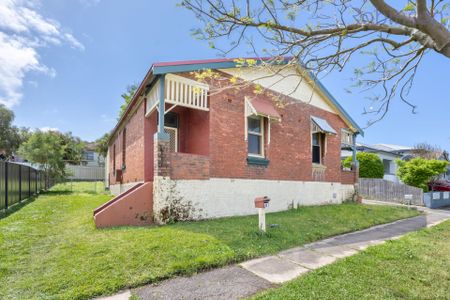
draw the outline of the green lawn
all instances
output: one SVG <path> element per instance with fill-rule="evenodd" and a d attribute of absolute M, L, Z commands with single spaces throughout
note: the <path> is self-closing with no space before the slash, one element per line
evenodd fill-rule
<path fill-rule="evenodd" d="M 366 251 L 339 261 L 333 264 L 317 270 L 288 283 L 280 288 L 267 291 L 253 298 L 258 300 L 265 299 L 368 299 L 450 299 L 450 220 L 435 227 L 410 234 L 398 240 L 390 241 L 378 246 L 370 247 Z"/>
<path fill-rule="evenodd" d="M 257 216 L 238 217 L 170 225 L 161 227 L 121 228 L 97 230 L 93 224 L 92 210 L 111 198 L 107 194 L 93 194 L 90 188 L 78 185 L 75 193 L 64 191 L 65 187 L 59 186 L 51 192 L 42 195 L 15 212 L 0 220 L 0 299 L 86 299 L 97 295 L 113 293 L 125 287 L 132 287 L 180 274 L 190 274 L 200 270 L 271 253 L 330 236 L 416 215 L 416 211 L 393 207 L 355 205 L 351 204 L 308 207 L 267 215 L 267 222 L 279 224 L 276 228 L 269 229 L 267 234 L 262 235 L 257 232 Z"/>

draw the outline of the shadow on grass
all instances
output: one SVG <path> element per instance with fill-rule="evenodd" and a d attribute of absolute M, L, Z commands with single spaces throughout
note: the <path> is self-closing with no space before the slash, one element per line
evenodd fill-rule
<path fill-rule="evenodd" d="M 70 191 L 62 190 L 64 191 L 42 191 L 38 194 L 34 195 L 29 198 L 27 198 L 17 203 L 10 205 L 7 210 L 0 210 L 0 220 L 7 217 L 12 214 L 13 214 L 18 211 L 25 206 L 33 202 L 41 195 L 48 195 L 52 196 L 69 195 L 74 193 Z"/>
<path fill-rule="evenodd" d="M 73 192 L 69 190 L 59 190 L 57 191 L 47 191 L 40 194 L 42 194 L 54 196 L 65 195 L 73 194 Z"/>
<path fill-rule="evenodd" d="M 7 217 L 12 214 L 13 214 L 18 211 L 25 206 L 35 201 L 38 196 L 39 195 L 35 195 L 31 197 L 23 200 L 22 201 L 17 203 L 10 206 L 9 206 L 7 210 L 1 210 L 0 213 L 0 220 Z"/>

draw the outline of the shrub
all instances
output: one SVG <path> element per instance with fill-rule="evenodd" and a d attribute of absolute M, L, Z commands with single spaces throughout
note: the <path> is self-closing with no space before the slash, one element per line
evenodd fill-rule
<path fill-rule="evenodd" d="M 401 181 L 408 185 L 414 186 L 420 188 L 422 188 L 425 192 L 428 191 L 428 183 L 434 178 L 446 171 L 447 166 L 449 162 L 445 161 L 432 159 L 426 159 L 419 157 L 407 161 L 397 160 L 398 167 L 397 174 Z"/>
<path fill-rule="evenodd" d="M 359 152 L 356 154 L 356 158 L 359 164 L 359 177 L 364 178 L 383 178 L 384 174 L 384 168 L 383 163 L 379 157 L 376 154 L 363 152 Z M 352 157 L 347 157 L 342 164 L 346 167 L 351 167 L 352 161 Z"/>

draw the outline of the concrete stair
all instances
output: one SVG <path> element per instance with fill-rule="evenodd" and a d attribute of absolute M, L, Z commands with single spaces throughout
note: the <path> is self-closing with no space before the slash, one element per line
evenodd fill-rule
<path fill-rule="evenodd" d="M 139 183 L 132 188 L 100 206 L 94 210 L 93 214 L 95 223 L 97 228 L 120 226 L 143 226 L 152 224 L 153 194 L 153 182 L 146 182 L 144 183 Z"/>

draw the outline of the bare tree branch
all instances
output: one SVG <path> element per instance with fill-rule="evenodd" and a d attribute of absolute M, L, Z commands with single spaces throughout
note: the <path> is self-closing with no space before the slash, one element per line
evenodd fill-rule
<path fill-rule="evenodd" d="M 385 115 L 393 99 L 397 97 L 414 111 L 416 107 L 406 99 L 413 84 L 416 73 L 424 55 L 432 50 L 450 59 L 450 13 L 450 2 L 445 0 L 409 0 L 404 8 L 399 8 L 398 2 L 391 0 L 392 5 L 382 0 L 241 0 L 181 0 L 181 4 L 192 11 L 204 24 L 204 28 L 194 32 L 197 36 L 213 43 L 217 40 L 226 40 L 230 46 L 225 49 L 217 49 L 223 54 L 230 54 L 245 43 L 257 56 L 293 56 L 292 65 L 299 64 L 317 77 L 321 74 L 327 74 L 336 70 L 340 71 L 349 65 L 355 68 L 353 80 L 355 86 L 366 92 L 370 90 L 379 91 L 381 95 L 375 96 L 367 113 Z M 369 58 L 365 66 L 357 66 L 353 60 L 356 55 L 364 55 Z"/>

